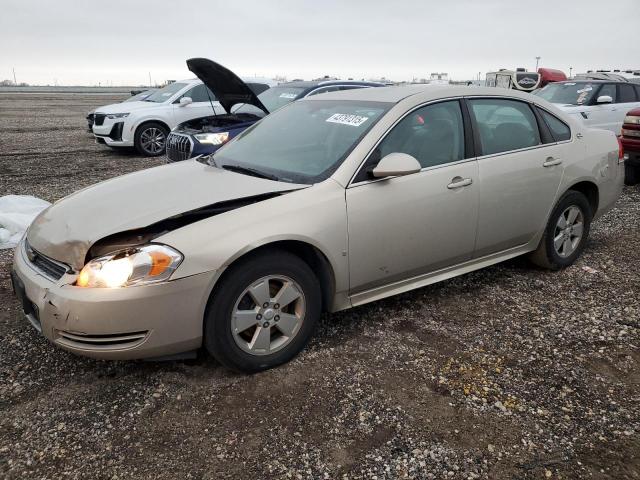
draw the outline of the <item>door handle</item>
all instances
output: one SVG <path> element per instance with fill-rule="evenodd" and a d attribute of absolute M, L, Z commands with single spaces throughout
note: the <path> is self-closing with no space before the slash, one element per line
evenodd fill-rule
<path fill-rule="evenodd" d="M 453 178 L 450 184 L 446 185 L 448 189 L 455 189 L 465 187 L 470 185 L 473 183 L 471 178 L 467 178 L 463 179 L 463 178 L 458 176 Z"/>
<path fill-rule="evenodd" d="M 543 167 L 550 167 L 554 166 L 559 165 L 563 162 L 562 161 L 561 159 L 555 159 L 552 157 L 548 157 L 544 163 L 543 162 Z"/>

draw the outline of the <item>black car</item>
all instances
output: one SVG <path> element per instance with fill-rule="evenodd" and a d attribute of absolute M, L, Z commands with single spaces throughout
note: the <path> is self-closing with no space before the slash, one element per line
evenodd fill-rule
<path fill-rule="evenodd" d="M 167 161 L 172 162 L 184 160 L 200 155 L 212 154 L 225 143 L 268 114 L 296 100 L 313 95 L 342 90 L 386 86 L 380 83 L 359 81 L 326 80 L 312 81 L 296 81 L 283 83 L 257 94 L 252 88 L 232 72 L 224 67 L 208 59 L 196 58 L 187 61 L 187 66 L 215 95 L 218 101 L 229 114 L 203 117 L 184 122 L 175 127 L 167 139 L 166 147 Z"/>

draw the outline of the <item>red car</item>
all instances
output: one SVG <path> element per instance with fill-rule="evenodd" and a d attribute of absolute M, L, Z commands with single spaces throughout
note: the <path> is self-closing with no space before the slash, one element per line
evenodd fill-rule
<path fill-rule="evenodd" d="M 628 112 L 624 120 L 622 128 L 622 135 L 621 139 L 625 154 L 625 183 L 628 185 L 634 185 L 640 182 L 640 107 Z"/>

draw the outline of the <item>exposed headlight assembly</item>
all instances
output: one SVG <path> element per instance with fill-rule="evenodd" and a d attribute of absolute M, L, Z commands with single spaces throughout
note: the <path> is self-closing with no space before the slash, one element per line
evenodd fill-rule
<path fill-rule="evenodd" d="M 170 247 L 158 244 L 150 244 L 123 250 L 101 257 L 92 260 L 85 265 L 75 284 L 80 287 L 91 287 L 114 288 L 157 283 L 167 280 L 183 260 L 182 254 Z"/>
<path fill-rule="evenodd" d="M 629 124 L 631 124 L 640 125 L 640 116 L 632 115 L 627 115 L 624 120 L 624 123 Z"/>
<path fill-rule="evenodd" d="M 110 119 L 124 118 L 129 116 L 131 114 L 129 113 L 115 113 L 111 114 L 107 114 L 107 118 Z"/>
<path fill-rule="evenodd" d="M 194 136 L 200 143 L 205 144 L 217 145 L 221 145 L 228 141 L 229 137 L 229 132 L 223 132 L 221 133 L 209 133 L 195 134 Z"/>

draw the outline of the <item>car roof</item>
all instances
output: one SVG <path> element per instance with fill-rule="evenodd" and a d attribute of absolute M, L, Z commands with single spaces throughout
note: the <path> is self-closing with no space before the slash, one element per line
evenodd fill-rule
<path fill-rule="evenodd" d="M 575 79 L 570 79 L 563 81 L 557 82 L 553 82 L 550 84 L 556 83 L 563 84 L 570 83 L 568 84 L 575 83 L 592 83 L 596 84 L 607 83 L 616 83 L 627 84 L 628 82 L 612 79 L 596 79 L 580 78 Z"/>
<path fill-rule="evenodd" d="M 324 93 L 320 96 L 312 96 L 307 99 L 311 101 L 348 99 L 352 100 L 378 102 L 397 103 L 406 98 L 415 95 L 420 95 L 420 101 L 436 100 L 442 98 L 468 96 L 495 96 L 518 97 L 531 101 L 534 97 L 530 94 L 512 89 L 506 89 L 494 87 L 485 87 L 454 85 L 440 85 L 416 84 L 414 85 L 391 86 L 376 88 L 366 88 Z"/>
<path fill-rule="evenodd" d="M 360 81 L 346 80 L 319 80 L 317 81 L 294 81 L 282 83 L 276 86 L 281 87 L 311 88 L 319 86 L 342 85 L 351 85 L 374 86 L 382 86 L 383 84 L 375 82 Z"/>

